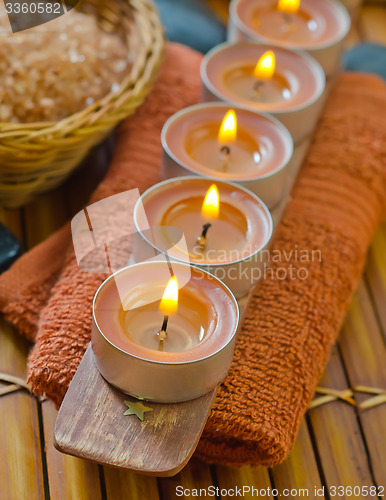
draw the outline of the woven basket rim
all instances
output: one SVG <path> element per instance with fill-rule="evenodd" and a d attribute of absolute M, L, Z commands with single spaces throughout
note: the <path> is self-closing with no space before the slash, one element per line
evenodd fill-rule
<path fill-rule="evenodd" d="M 123 24 L 120 28 L 135 57 L 129 73 L 119 84 L 116 92 L 110 92 L 87 107 L 58 121 L 24 123 L 16 124 L 5 122 L 0 123 L 0 206 L 10 208 L 19 207 L 29 202 L 37 195 L 60 185 L 81 162 L 86 156 L 92 147 L 101 142 L 123 119 L 134 113 L 147 96 L 158 74 L 163 57 L 165 40 L 163 26 L 156 7 L 152 0 L 116 0 L 110 6 L 115 6 L 117 18 L 107 10 L 99 16 L 103 22 L 112 24 L 116 20 Z M 95 6 L 95 0 L 85 0 L 85 4 L 89 3 L 97 10 L 106 8 L 102 1 Z M 120 5 L 132 10 L 130 16 L 121 16 Z M 135 27 L 134 31 L 130 29 L 131 18 Z M 134 41 L 134 46 L 129 45 Z"/>
<path fill-rule="evenodd" d="M 51 133 L 54 135 L 65 126 L 68 130 L 64 135 L 68 135 L 73 130 L 82 128 L 88 124 L 97 122 L 98 118 L 94 119 L 95 113 L 106 112 L 106 108 L 111 104 L 119 100 L 124 96 L 126 101 L 140 92 L 149 82 L 144 83 L 137 75 L 130 72 L 119 84 L 119 89 L 114 92 L 111 91 L 84 108 L 68 116 L 56 121 L 49 121 L 20 123 L 0 122 L 0 141 L 11 139 L 13 143 L 18 135 L 23 143 L 22 138 L 29 140 L 33 137 L 44 136 Z M 136 10 L 141 13 L 148 9 L 148 16 L 149 26 L 154 27 L 151 31 L 152 36 L 147 48 L 146 53 L 151 48 L 154 52 L 153 56 L 154 62 L 161 59 L 164 49 L 164 34 L 162 25 L 155 6 L 152 0 L 122 0 L 130 4 L 133 12 Z M 140 68 L 139 75 L 143 75 L 148 65 L 149 57 L 147 57 Z M 142 31 L 137 26 L 137 30 L 143 42 L 145 41 Z M 80 125 L 76 122 L 82 118 L 86 121 Z"/>

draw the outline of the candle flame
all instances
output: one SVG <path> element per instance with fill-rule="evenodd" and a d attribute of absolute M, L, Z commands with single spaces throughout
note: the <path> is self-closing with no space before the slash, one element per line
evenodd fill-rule
<path fill-rule="evenodd" d="M 225 115 L 223 119 L 219 130 L 218 137 L 218 141 L 221 143 L 227 143 L 235 141 L 237 134 L 237 119 L 235 111 L 231 109 Z"/>
<path fill-rule="evenodd" d="M 300 4 L 300 0 L 279 0 L 277 6 L 280 11 L 288 13 L 295 13 L 298 11 Z"/>
<path fill-rule="evenodd" d="M 213 183 L 208 190 L 205 197 L 202 207 L 201 212 L 204 217 L 217 218 L 219 213 L 219 194 L 217 186 Z"/>
<path fill-rule="evenodd" d="M 162 297 L 159 308 L 162 313 L 166 315 L 172 314 L 176 312 L 178 305 L 178 285 L 177 278 L 174 276 L 170 278 L 167 284 Z"/>
<path fill-rule="evenodd" d="M 261 79 L 270 79 L 273 75 L 275 71 L 275 54 L 271 51 L 266 51 L 261 57 L 255 67 L 254 72 L 254 77 Z"/>

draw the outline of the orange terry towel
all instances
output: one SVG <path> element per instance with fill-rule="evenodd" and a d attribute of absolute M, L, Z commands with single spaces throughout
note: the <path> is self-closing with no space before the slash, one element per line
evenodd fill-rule
<path fill-rule="evenodd" d="M 363 268 L 367 249 L 375 230 L 385 213 L 386 185 L 386 127 L 384 112 L 386 102 L 385 85 L 378 77 L 356 74 L 343 74 L 330 97 L 324 114 L 286 210 L 277 231 L 271 255 L 279 256 L 270 263 L 271 269 L 254 294 L 236 345 L 234 360 L 228 375 L 221 387 L 196 452 L 206 460 L 231 465 L 271 465 L 284 459 L 294 442 L 300 422 L 311 400 L 315 386 L 322 373 Z M 0 280 L 0 307 L 8 320 L 30 339 L 36 341 L 29 360 L 29 381 L 36 394 L 45 393 L 59 405 L 90 339 L 92 298 L 105 276 L 84 273 L 78 269 L 70 242 L 69 228 L 67 227 L 23 256 Z M 160 132 L 164 121 L 178 109 L 198 101 L 200 84 L 199 67 L 201 56 L 190 49 L 170 44 L 162 72 L 153 91 L 134 117 L 128 119 L 120 126 L 115 157 L 106 178 L 93 195 L 93 201 L 136 187 L 142 191 L 158 181 L 161 151 Z M 68 241 L 69 251 L 63 251 Z"/>

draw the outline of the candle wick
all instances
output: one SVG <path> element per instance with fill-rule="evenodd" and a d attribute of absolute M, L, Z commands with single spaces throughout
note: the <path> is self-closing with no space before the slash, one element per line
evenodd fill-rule
<path fill-rule="evenodd" d="M 209 229 L 211 226 L 211 224 L 209 223 L 207 223 L 203 225 L 203 229 L 201 235 L 202 237 L 206 238 L 207 233 Z"/>
<path fill-rule="evenodd" d="M 265 84 L 265 82 L 261 80 L 257 80 L 254 84 L 253 86 L 253 90 L 257 93 L 260 93 Z"/>
<path fill-rule="evenodd" d="M 225 173 L 226 169 L 227 171 L 229 159 L 231 152 L 230 147 L 226 145 L 225 145 L 221 147 L 220 152 L 222 156 L 222 169 Z"/>
<path fill-rule="evenodd" d="M 164 315 L 163 323 L 162 324 L 161 328 L 158 332 L 157 335 L 159 338 L 159 344 L 158 349 L 159 351 L 163 351 L 164 343 L 167 339 L 167 331 L 168 319 L 169 319 L 168 315 Z"/>
<path fill-rule="evenodd" d="M 284 20 L 287 24 L 292 24 L 293 21 L 291 16 L 287 13 L 283 12 L 282 15 L 282 16 Z"/>
<path fill-rule="evenodd" d="M 163 332 L 167 333 L 168 318 L 168 315 L 165 315 L 163 321 L 161 328 L 161 332 Z"/>
<path fill-rule="evenodd" d="M 297 26 L 294 21 L 293 16 L 290 15 L 290 14 L 283 12 L 282 15 L 284 22 L 285 23 L 284 28 L 287 32 L 289 35 L 291 32 L 295 32 L 297 30 Z"/>
<path fill-rule="evenodd" d="M 197 242 L 201 250 L 203 250 L 205 247 L 207 235 L 207 233 L 212 224 L 208 223 L 207 223 L 203 225 L 203 227 L 201 235 L 197 238 Z"/>

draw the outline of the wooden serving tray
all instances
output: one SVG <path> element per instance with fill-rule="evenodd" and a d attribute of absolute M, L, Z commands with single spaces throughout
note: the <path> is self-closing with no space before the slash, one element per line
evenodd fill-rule
<path fill-rule="evenodd" d="M 128 469 L 143 474 L 168 477 L 177 474 L 187 463 L 193 454 L 203 430 L 216 394 L 217 389 L 199 398 L 182 403 L 164 404 L 144 401 L 144 405 L 154 410 L 145 412 L 143 422 L 134 415 L 123 415 L 127 408 L 124 401 L 139 401 L 110 385 L 100 374 L 94 360 L 94 356 L 90 343 L 66 394 L 57 417 L 54 433 L 54 445 L 59 451 L 106 465 Z M 248 303 L 248 296 L 238 301 L 241 319 Z"/>
<path fill-rule="evenodd" d="M 178 473 L 187 463 L 195 450 L 207 419 L 216 394 L 215 390 L 197 399 L 182 403 L 166 404 L 143 402 L 154 411 L 145 412 L 143 422 L 134 415 L 123 415 L 127 408 L 124 401 L 138 401 L 110 385 L 100 374 L 94 361 L 94 357 L 90 344 L 71 383 L 58 414 L 54 434 L 54 445 L 59 451 L 106 465 L 125 468 L 143 474 L 159 476 L 172 476 Z M 290 189 L 298 171 L 294 168 L 288 181 L 288 191 L 283 203 L 272 212 L 275 227 L 287 201 Z M 293 158 L 300 164 L 310 144 L 308 140 L 295 147 Z M 249 298 L 244 297 L 238 301 L 240 310 L 240 329 Z"/>
<path fill-rule="evenodd" d="M 216 391 L 211 392 L 199 398 L 184 403 L 164 404 L 145 402 L 153 411 L 145 412 L 143 422 L 134 415 L 123 415 L 127 407 L 124 400 L 137 401 L 111 386 L 100 374 L 95 364 L 92 349 L 90 344 L 71 383 L 58 414 L 54 434 L 54 445 L 60 451 L 96 462 L 157 476 L 171 476 L 179 472 L 189 460 L 195 449 L 207 419 Z"/>

